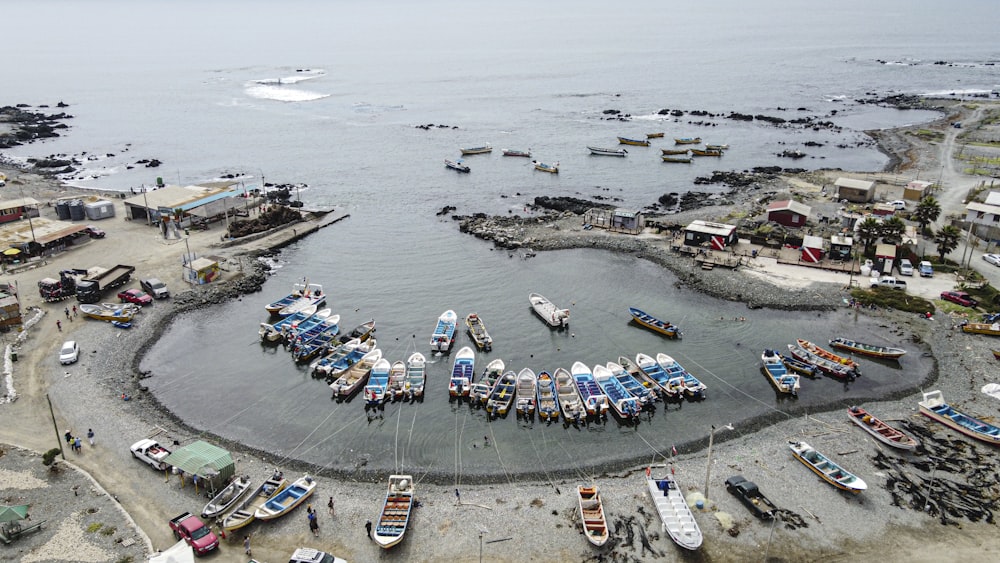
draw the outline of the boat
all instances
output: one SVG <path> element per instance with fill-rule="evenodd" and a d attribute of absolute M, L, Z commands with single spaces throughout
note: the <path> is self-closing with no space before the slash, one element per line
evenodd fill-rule
<path fill-rule="evenodd" d="M 108 307 L 109 304 L 80 304 L 78 306 L 81 313 L 88 317 L 98 320 L 110 322 L 129 323 L 138 311 L 137 306 L 132 304 L 115 304 L 114 308 Z"/>
<path fill-rule="evenodd" d="M 221 526 L 224 531 L 229 532 L 239 529 L 251 523 L 256 517 L 256 511 L 268 501 L 278 494 L 288 486 L 288 481 L 279 475 L 274 475 L 263 482 L 233 510 L 222 518 Z"/>
<path fill-rule="evenodd" d="M 608 361 L 606 366 L 611 372 L 612 376 L 616 378 L 623 387 L 634 397 L 638 400 L 641 408 L 652 406 L 656 400 L 656 394 L 653 389 L 644 385 L 627 369 L 619 363 Z"/>
<path fill-rule="evenodd" d="M 689 154 L 689 149 L 670 149 L 662 148 L 661 151 L 662 155 L 666 156 L 685 155 Z"/>
<path fill-rule="evenodd" d="M 449 382 L 449 396 L 454 397 L 468 397 L 470 393 L 474 378 L 475 358 L 475 352 L 471 347 L 465 346 L 458 351 L 454 359 L 452 373 Z"/>
<path fill-rule="evenodd" d="M 305 296 L 307 291 L 311 294 L 318 290 L 322 293 L 322 287 L 318 284 L 310 284 L 304 279 L 302 282 L 293 284 L 293 288 L 291 292 L 285 296 L 277 300 L 272 302 L 265 306 L 266 311 L 273 315 L 277 315 L 283 309 L 289 306 Z"/>
<path fill-rule="evenodd" d="M 628 152 L 626 149 L 616 149 L 596 147 L 592 146 L 587 146 L 588 149 L 592 155 L 624 157 L 627 156 Z"/>
<path fill-rule="evenodd" d="M 382 357 L 373 365 L 369 375 L 368 382 L 364 389 L 365 403 L 367 407 L 382 405 L 386 399 L 390 371 L 391 365 L 388 359 Z"/>
<path fill-rule="evenodd" d="M 502 156 L 519 157 L 526 157 L 530 158 L 531 154 L 530 149 L 527 151 L 516 150 L 510 149 L 502 149 Z"/>
<path fill-rule="evenodd" d="M 314 371 L 319 376 L 325 377 L 329 380 L 338 378 L 367 354 L 376 348 L 378 339 L 370 338 L 364 341 L 355 338 L 339 346 L 330 354 L 312 363 L 315 364 Z"/>
<path fill-rule="evenodd" d="M 819 371 L 818 367 L 814 364 L 810 362 L 800 360 L 790 355 L 781 354 L 781 359 L 789 369 L 801 375 L 804 375 L 808 377 L 815 377 Z"/>
<path fill-rule="evenodd" d="M 610 537 L 606 518 L 598 488 L 594 486 L 588 487 L 581 485 L 577 487 L 579 511 L 585 537 L 592 544 L 599 547 L 604 545 Z"/>
<path fill-rule="evenodd" d="M 973 323 L 963 322 L 961 325 L 962 331 L 968 333 L 981 334 L 993 336 L 1000 336 L 1000 323 L 995 322 L 993 323 Z"/>
<path fill-rule="evenodd" d="M 515 397 L 517 375 L 512 371 L 505 371 L 497 381 L 492 390 L 486 404 L 486 409 L 489 414 L 495 416 L 503 416 L 508 413 Z"/>
<path fill-rule="evenodd" d="M 554 381 L 550 373 L 543 370 L 538 373 L 536 391 L 536 409 L 541 420 L 550 421 L 558 420 L 559 416 L 559 404 Z"/>
<path fill-rule="evenodd" d="M 668 375 L 670 380 L 675 380 L 679 378 L 683 381 L 683 392 L 686 398 L 691 399 L 706 399 L 707 386 L 699 380 L 670 356 L 664 353 L 658 353 L 655 360 Z"/>
<path fill-rule="evenodd" d="M 664 155 L 660 157 L 663 162 L 672 163 L 692 163 L 693 159 L 689 157 L 676 157 Z"/>
<path fill-rule="evenodd" d="M 940 390 L 923 393 L 923 400 L 919 402 L 919 409 L 922 414 L 951 428 L 969 437 L 994 445 L 1000 445 L 1000 428 L 957 410 L 946 403 Z"/>
<path fill-rule="evenodd" d="M 389 376 L 387 390 L 387 398 L 396 401 L 401 399 L 408 395 L 409 383 L 406 371 L 406 363 L 400 360 L 393 363 L 389 371 Z"/>
<path fill-rule="evenodd" d="M 796 397 L 800 386 L 799 376 L 788 372 L 788 369 L 779 353 L 770 349 L 765 349 L 761 356 L 761 369 L 767 376 L 769 381 L 779 393 L 789 394 Z"/>
<path fill-rule="evenodd" d="M 283 339 L 285 327 L 294 327 L 315 315 L 317 308 L 316 304 L 305 309 L 296 313 L 283 318 L 274 323 L 260 323 L 259 336 L 262 343 L 273 343 Z"/>
<path fill-rule="evenodd" d="M 223 514 L 239 502 L 251 489 L 251 482 L 249 476 L 239 476 L 226 486 L 205 505 L 201 514 L 202 518 L 211 519 L 215 519 Z"/>
<path fill-rule="evenodd" d="M 721 157 L 724 153 L 720 150 L 696 149 L 691 149 L 692 156 L 713 157 Z"/>
<path fill-rule="evenodd" d="M 635 359 L 635 363 L 641 376 L 653 386 L 657 389 L 664 400 L 675 398 L 682 396 L 684 392 L 684 382 L 682 377 L 669 374 L 656 359 L 643 353 L 638 353 Z M 620 365 L 623 359 L 621 356 L 619 360 Z"/>
<path fill-rule="evenodd" d="M 447 310 L 440 315 L 430 341 L 430 346 L 433 351 L 440 352 L 448 352 L 454 344 L 457 319 L 456 313 L 452 310 Z"/>
<path fill-rule="evenodd" d="M 592 376 L 603 392 L 610 406 L 611 411 L 617 415 L 621 420 L 627 422 L 635 420 L 641 409 L 638 399 L 629 392 L 614 375 L 607 365 L 599 364 L 592 369 Z"/>
<path fill-rule="evenodd" d="M 568 309 L 559 309 L 545 297 L 537 293 L 529 293 L 529 302 L 536 314 L 552 327 L 563 328 L 568 327 L 570 312 Z"/>
<path fill-rule="evenodd" d="M 653 477 L 651 468 L 647 466 L 646 475 L 647 489 L 655 505 L 662 524 L 663 529 L 678 546 L 690 550 L 696 550 L 702 545 L 703 535 L 679 485 L 673 472 L 664 472 L 661 476 Z"/>
<path fill-rule="evenodd" d="M 629 307 L 629 313 L 638 324 L 671 338 L 680 338 L 682 334 L 679 327 L 668 322 L 659 319 L 634 307 Z"/>
<path fill-rule="evenodd" d="M 869 433 L 879 441 L 891 447 L 903 450 L 912 451 L 919 445 L 918 441 L 909 435 L 872 415 L 861 407 L 852 406 L 847 409 L 848 418 L 853 422 Z"/>
<path fill-rule="evenodd" d="M 991 350 L 991 352 L 993 355 L 995 359 L 1000 360 L 1000 350 Z"/>
<path fill-rule="evenodd" d="M 351 396 L 366 383 L 373 367 L 376 362 L 381 359 L 382 353 L 380 349 L 375 348 L 368 352 L 360 359 L 350 367 L 330 385 L 334 398 L 338 398 L 345 399 Z"/>
<path fill-rule="evenodd" d="M 685 137 L 681 138 L 675 138 L 675 144 L 680 145 L 695 144 L 699 144 L 703 141 L 700 137 Z"/>
<path fill-rule="evenodd" d="M 635 146 L 650 146 L 650 141 L 647 139 L 633 139 L 619 136 L 617 138 L 620 144 Z"/>
<path fill-rule="evenodd" d="M 466 148 L 461 148 L 460 151 L 462 155 L 486 154 L 492 152 L 492 146 L 488 144 L 484 145 Z"/>
<path fill-rule="evenodd" d="M 324 354 L 332 348 L 336 346 L 335 342 L 340 329 L 339 325 L 340 315 L 332 315 L 324 320 L 320 325 L 316 327 L 306 336 L 299 335 L 291 346 L 291 351 L 293 358 L 296 362 L 308 362 L 320 355 Z"/>
<path fill-rule="evenodd" d="M 405 394 L 412 400 L 423 396 L 426 379 L 426 359 L 424 355 L 418 352 L 414 352 L 407 360 L 406 367 L 407 388 Z"/>
<path fill-rule="evenodd" d="M 593 416 L 602 416 L 606 414 L 609 407 L 608 398 L 597 383 L 591 370 L 584 362 L 576 361 L 571 367 L 570 371 L 575 382 L 577 390 L 580 394 L 582 401 L 588 415 Z"/>
<path fill-rule="evenodd" d="M 132 321 L 123 321 L 113 320 L 109 322 L 111 325 L 117 327 L 115 328 L 127 329 L 132 327 Z"/>
<path fill-rule="evenodd" d="M 288 513 L 309 498 L 315 490 L 318 483 L 307 474 L 290 484 L 257 509 L 255 513 L 255 519 L 264 521 L 275 519 Z"/>
<path fill-rule="evenodd" d="M 332 309 L 325 308 L 300 321 L 283 324 L 280 321 L 273 326 L 280 325 L 278 337 L 288 343 L 294 342 L 297 336 L 308 333 L 313 335 L 318 334 L 317 327 L 321 327 L 325 321 L 332 313 Z M 300 313 L 296 313 L 284 319 L 296 317 Z M 315 309 L 319 305 L 312 305 L 307 309 Z"/>
<path fill-rule="evenodd" d="M 465 320 L 471 338 L 479 349 L 487 352 L 491 351 L 493 340 L 486 329 L 481 317 L 476 313 L 469 313 Z"/>
<path fill-rule="evenodd" d="M 463 173 L 469 173 L 471 170 L 469 166 L 463 164 L 462 160 L 454 161 L 445 158 L 444 163 L 446 167 Z"/>
<path fill-rule="evenodd" d="M 382 549 L 387 549 L 400 543 L 404 536 L 409 520 L 413 503 L 413 481 L 411 475 L 390 475 L 385 500 L 376 524 L 372 531 L 372 538 Z"/>
<path fill-rule="evenodd" d="M 535 169 L 540 171 L 557 174 L 559 171 L 559 163 L 557 162 L 554 164 L 550 164 L 535 160 L 536 161 L 531 161 Z"/>
<path fill-rule="evenodd" d="M 809 341 L 802 339 L 797 339 L 797 344 L 815 355 L 829 360 L 853 370 L 856 377 L 861 375 L 860 365 L 852 359 L 847 357 L 841 356 L 824 349 Z"/>
<path fill-rule="evenodd" d="M 711 150 L 721 151 L 729 149 L 729 144 L 706 144 L 705 147 L 706 149 Z"/>
<path fill-rule="evenodd" d="M 586 416 L 586 410 L 583 405 L 582 399 L 578 391 L 574 380 L 571 373 L 563 368 L 557 368 L 553 375 L 557 392 L 558 403 L 564 419 L 567 423 L 574 422 L 579 423 L 584 421 Z"/>
<path fill-rule="evenodd" d="M 838 379 L 852 381 L 856 378 L 856 374 L 851 368 L 828 359 L 821 357 L 802 347 L 796 344 L 787 344 L 789 353 L 798 361 L 813 365 L 817 368 L 818 371 Z"/>
<path fill-rule="evenodd" d="M 862 343 L 844 338 L 838 337 L 829 340 L 829 344 L 835 348 L 847 350 L 854 353 L 877 358 L 890 359 L 898 359 L 907 353 L 905 349 Z"/>
<path fill-rule="evenodd" d="M 341 333 L 337 341 L 337 345 L 342 344 L 356 338 L 363 342 L 365 342 L 371 338 L 375 331 L 375 323 L 374 318 L 360 324 L 350 331 L 346 333 Z"/>
<path fill-rule="evenodd" d="M 525 367 L 517 375 L 515 387 L 515 400 L 514 405 L 516 413 L 525 417 L 533 417 L 537 406 L 537 377 L 532 369 Z"/>
<path fill-rule="evenodd" d="M 663 132 L 657 132 L 653 133 L 647 133 L 646 135 L 647 139 L 659 138 L 663 138 L 666 134 Z"/>
<path fill-rule="evenodd" d="M 846 470 L 836 463 L 814 449 L 807 443 L 803 441 L 788 441 L 789 445 L 794 457 L 809 468 L 821 478 L 839 489 L 857 494 L 867 489 L 867 485 L 861 478 Z"/>
<path fill-rule="evenodd" d="M 470 389 L 470 400 L 477 404 L 485 404 L 487 401 L 495 383 L 504 372 L 505 364 L 502 359 L 497 358 L 490 361 L 486 366 L 478 381 L 474 382 Z"/>
<path fill-rule="evenodd" d="M 276 314 L 281 317 L 285 317 L 293 314 L 299 311 L 305 310 L 314 305 L 318 308 L 326 303 L 327 295 L 323 292 L 322 285 L 310 283 L 304 289 L 299 297 L 278 310 Z"/>

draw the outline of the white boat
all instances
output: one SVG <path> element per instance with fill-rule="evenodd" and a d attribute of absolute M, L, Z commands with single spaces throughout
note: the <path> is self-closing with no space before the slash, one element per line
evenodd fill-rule
<path fill-rule="evenodd" d="M 405 391 L 405 395 L 412 400 L 423 396 L 426 379 L 426 359 L 424 355 L 418 352 L 414 352 L 408 359 L 406 365 L 406 370 L 407 386 Z"/>
<path fill-rule="evenodd" d="M 408 525 L 413 502 L 413 481 L 411 475 L 391 475 L 385 500 L 376 524 L 372 531 L 372 538 L 380 548 L 387 549 L 396 545 L 402 541 Z"/>
<path fill-rule="evenodd" d="M 596 364 L 592 371 L 593 378 L 600 387 L 610 405 L 612 411 L 623 421 L 632 421 L 637 418 L 641 409 L 639 399 L 631 394 L 615 376 L 611 369 L 603 364 Z"/>
<path fill-rule="evenodd" d="M 581 422 L 585 420 L 587 414 L 583 402 L 572 375 L 567 369 L 559 367 L 554 373 L 553 377 L 556 387 L 559 405 L 566 422 Z"/>
<path fill-rule="evenodd" d="M 599 490 L 596 486 L 587 487 L 582 485 L 577 487 L 580 514 L 586 539 L 592 544 L 599 547 L 607 543 L 609 536 L 607 522 Z"/>
<path fill-rule="evenodd" d="M 536 401 L 537 379 L 534 371 L 529 368 L 525 367 L 518 373 L 515 388 L 515 409 L 516 413 L 525 417 L 533 417 L 536 407 Z"/>
<path fill-rule="evenodd" d="M 305 318 L 286 323 L 278 322 L 271 326 L 278 328 L 278 335 L 268 334 L 266 336 L 269 341 L 277 341 L 282 340 L 287 343 L 294 341 L 298 335 L 307 333 L 312 334 L 315 329 L 323 324 L 332 314 L 332 308 L 324 308 Z M 289 319 L 296 319 L 302 312 L 298 312 L 283 318 L 282 321 Z M 306 308 L 306 311 L 315 309 L 319 306 L 314 304 Z M 336 321 L 339 323 L 339 314 Z"/>
<path fill-rule="evenodd" d="M 593 155 L 608 156 L 625 157 L 629 152 L 625 149 L 616 149 L 596 147 L 592 146 L 588 146 L 587 148 Z"/>
<path fill-rule="evenodd" d="M 568 327 L 570 312 L 568 309 L 558 309 L 553 303 L 543 296 L 537 293 L 529 293 L 529 302 L 536 314 L 544 321 L 552 327 Z"/>
<path fill-rule="evenodd" d="M 222 519 L 221 526 L 227 533 L 248 525 L 256 519 L 256 511 L 268 501 L 278 494 L 288 486 L 288 481 L 279 473 L 266 480 L 248 497 Z"/>
<path fill-rule="evenodd" d="M 402 399 L 406 394 L 408 387 L 408 380 L 406 374 L 406 364 L 402 361 L 395 361 L 390 368 L 387 393 L 387 398 L 396 401 Z"/>
<path fill-rule="evenodd" d="M 447 310 L 440 315 L 433 334 L 430 340 L 430 346 L 433 351 L 440 352 L 446 352 L 450 350 L 454 343 L 457 320 L 457 314 L 452 310 Z"/>
<path fill-rule="evenodd" d="M 334 397 L 343 399 L 351 396 L 366 383 L 373 367 L 377 361 L 381 360 L 382 354 L 381 349 L 375 348 L 366 354 L 330 385 Z"/>
<path fill-rule="evenodd" d="M 284 338 L 284 334 L 282 331 L 285 327 L 300 323 L 313 316 L 316 312 L 317 306 L 313 305 L 301 311 L 283 318 L 274 323 L 260 323 L 259 335 L 261 342 L 276 342 Z"/>
<path fill-rule="evenodd" d="M 255 515 L 256 520 L 269 520 L 277 518 L 286 514 L 302 503 L 312 495 L 317 485 L 316 481 L 306 475 L 293 482 L 256 510 Z"/>
<path fill-rule="evenodd" d="M 839 489 L 857 494 L 867 489 L 867 484 L 859 477 L 850 472 L 817 451 L 804 441 L 789 441 L 789 446 L 795 458 L 805 465 L 821 478 Z"/>
<path fill-rule="evenodd" d="M 471 347 L 465 346 L 457 352 L 453 364 L 453 368 L 448 387 L 450 396 L 455 397 L 468 397 L 470 393 L 472 383 L 474 379 L 475 357 L 475 352 Z"/>
<path fill-rule="evenodd" d="M 665 471 L 660 477 L 653 477 L 651 468 L 647 468 L 646 473 L 647 489 L 655 505 L 662 523 L 662 528 L 677 545 L 689 550 L 696 550 L 702 545 L 703 539 L 702 533 L 673 474 Z"/>
<path fill-rule="evenodd" d="M 265 306 L 265 308 L 270 314 L 277 315 L 280 311 L 296 302 L 301 298 L 306 296 L 307 292 L 312 296 L 318 289 L 321 296 L 326 296 L 322 292 L 322 287 L 318 284 L 309 284 L 305 278 L 301 283 L 297 283 L 293 284 L 293 290 L 285 296 Z"/>
<path fill-rule="evenodd" d="M 505 364 L 502 359 L 496 358 L 489 362 L 480 377 L 479 380 L 472 384 L 470 392 L 470 401 L 479 404 L 485 404 L 488 400 L 490 394 L 496 382 L 504 372 L 505 368 Z"/>
<path fill-rule="evenodd" d="M 237 503 L 250 491 L 251 484 L 249 476 L 239 476 L 226 486 L 214 497 L 206 504 L 202 511 L 201 516 L 207 519 L 214 519 L 223 514 Z"/>
<path fill-rule="evenodd" d="M 800 387 L 800 382 L 799 375 L 795 374 L 789 372 L 782 358 L 781 354 L 771 349 L 766 349 L 762 352 L 761 361 L 761 367 L 768 379 L 778 392 L 796 396 Z"/>
<path fill-rule="evenodd" d="M 365 400 L 367 406 L 375 406 L 383 404 L 387 397 L 388 384 L 391 366 L 389 360 L 383 357 L 378 360 L 373 366 L 369 375 L 368 381 L 364 391 Z"/>

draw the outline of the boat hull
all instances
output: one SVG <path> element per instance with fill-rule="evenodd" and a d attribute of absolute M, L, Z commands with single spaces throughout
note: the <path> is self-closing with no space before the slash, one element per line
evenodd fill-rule
<path fill-rule="evenodd" d="M 812 448 L 804 442 L 788 442 L 794 457 L 807 467 L 823 480 L 839 489 L 856 494 L 867 489 L 866 483 L 855 475 L 847 471 Z"/>
<path fill-rule="evenodd" d="M 984 422 L 977 418 L 973 417 L 955 409 L 943 401 L 943 396 L 937 391 L 924 394 L 924 400 L 919 402 L 919 409 L 922 414 L 964 435 L 989 444 L 1000 446 L 1000 428 Z"/>
<path fill-rule="evenodd" d="M 919 444 L 915 439 L 875 417 L 860 407 L 849 407 L 847 411 L 849 418 L 856 424 L 880 442 L 894 448 L 907 451 L 914 451 Z"/>
<path fill-rule="evenodd" d="M 668 337 L 674 339 L 680 338 L 683 334 L 677 326 L 665 321 L 663 321 L 636 308 L 630 306 L 629 312 L 635 322 L 644 327 Z"/>
<path fill-rule="evenodd" d="M 605 545 L 610 538 L 605 514 L 599 491 L 597 487 L 578 486 L 578 504 L 585 537 L 592 544 L 598 547 Z"/>
<path fill-rule="evenodd" d="M 661 478 L 652 478 L 647 468 L 647 489 L 653 501 L 661 520 L 663 529 L 678 546 L 693 551 L 699 549 L 703 540 L 703 535 L 676 481 L 672 475 L 666 475 Z"/>

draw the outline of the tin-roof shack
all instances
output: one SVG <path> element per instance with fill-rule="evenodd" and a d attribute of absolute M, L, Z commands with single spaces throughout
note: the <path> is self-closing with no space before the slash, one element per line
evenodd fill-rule
<path fill-rule="evenodd" d="M 691 246 L 698 246 L 708 243 L 713 250 L 722 250 L 737 243 L 736 226 L 732 225 L 709 222 L 701 220 L 694 220 L 685 228 L 684 245 Z"/>
<path fill-rule="evenodd" d="M 874 200 L 875 192 L 875 182 L 841 177 L 836 180 L 834 184 L 837 190 L 837 199 L 845 200 L 853 202 L 864 203 L 870 202 Z"/>
<path fill-rule="evenodd" d="M 789 227 L 800 227 L 805 225 L 809 218 L 811 213 L 811 207 L 802 203 L 792 200 L 784 200 L 782 201 L 775 201 L 770 204 L 767 209 L 767 220 Z"/>

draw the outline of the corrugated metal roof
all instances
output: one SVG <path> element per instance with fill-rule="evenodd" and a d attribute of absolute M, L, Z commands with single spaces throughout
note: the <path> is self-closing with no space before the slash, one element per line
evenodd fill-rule
<path fill-rule="evenodd" d="M 684 230 L 699 232 L 708 234 L 729 236 L 736 228 L 736 226 L 703 221 L 704 220 L 694 220 Z"/>
<path fill-rule="evenodd" d="M 784 200 L 782 201 L 776 201 L 771 203 L 768 207 L 768 211 L 777 211 L 788 210 L 807 217 L 811 214 L 811 207 L 802 203 L 792 200 Z"/>
<path fill-rule="evenodd" d="M 88 225 L 73 225 L 46 234 L 37 236 L 35 242 L 44 245 L 62 238 L 68 236 L 78 233 L 88 228 Z"/>
<path fill-rule="evenodd" d="M 1000 215 L 1000 205 L 993 205 L 977 202 L 971 202 L 966 205 L 966 209 L 968 210 L 987 213 L 991 214 Z"/>
<path fill-rule="evenodd" d="M 30 197 L 23 197 L 25 198 L 20 198 L 3 201 L 0 201 L 0 209 L 9 209 L 26 206 L 35 206 L 40 205 L 38 201 Z"/>
<path fill-rule="evenodd" d="M 212 184 L 181 186 L 167 186 L 135 195 L 125 200 L 126 205 L 156 209 L 163 208 L 188 210 L 221 198 L 228 197 L 243 193 L 243 188 L 234 188 L 239 182 L 217 182 Z"/>
<path fill-rule="evenodd" d="M 847 178 L 838 178 L 835 182 L 835 186 L 863 190 L 870 190 L 874 188 L 876 182 L 871 181 Z"/>
<path fill-rule="evenodd" d="M 853 238 L 844 236 L 834 235 L 831 238 L 831 244 L 836 245 L 842 246 L 844 245 L 849 246 L 853 246 Z"/>

